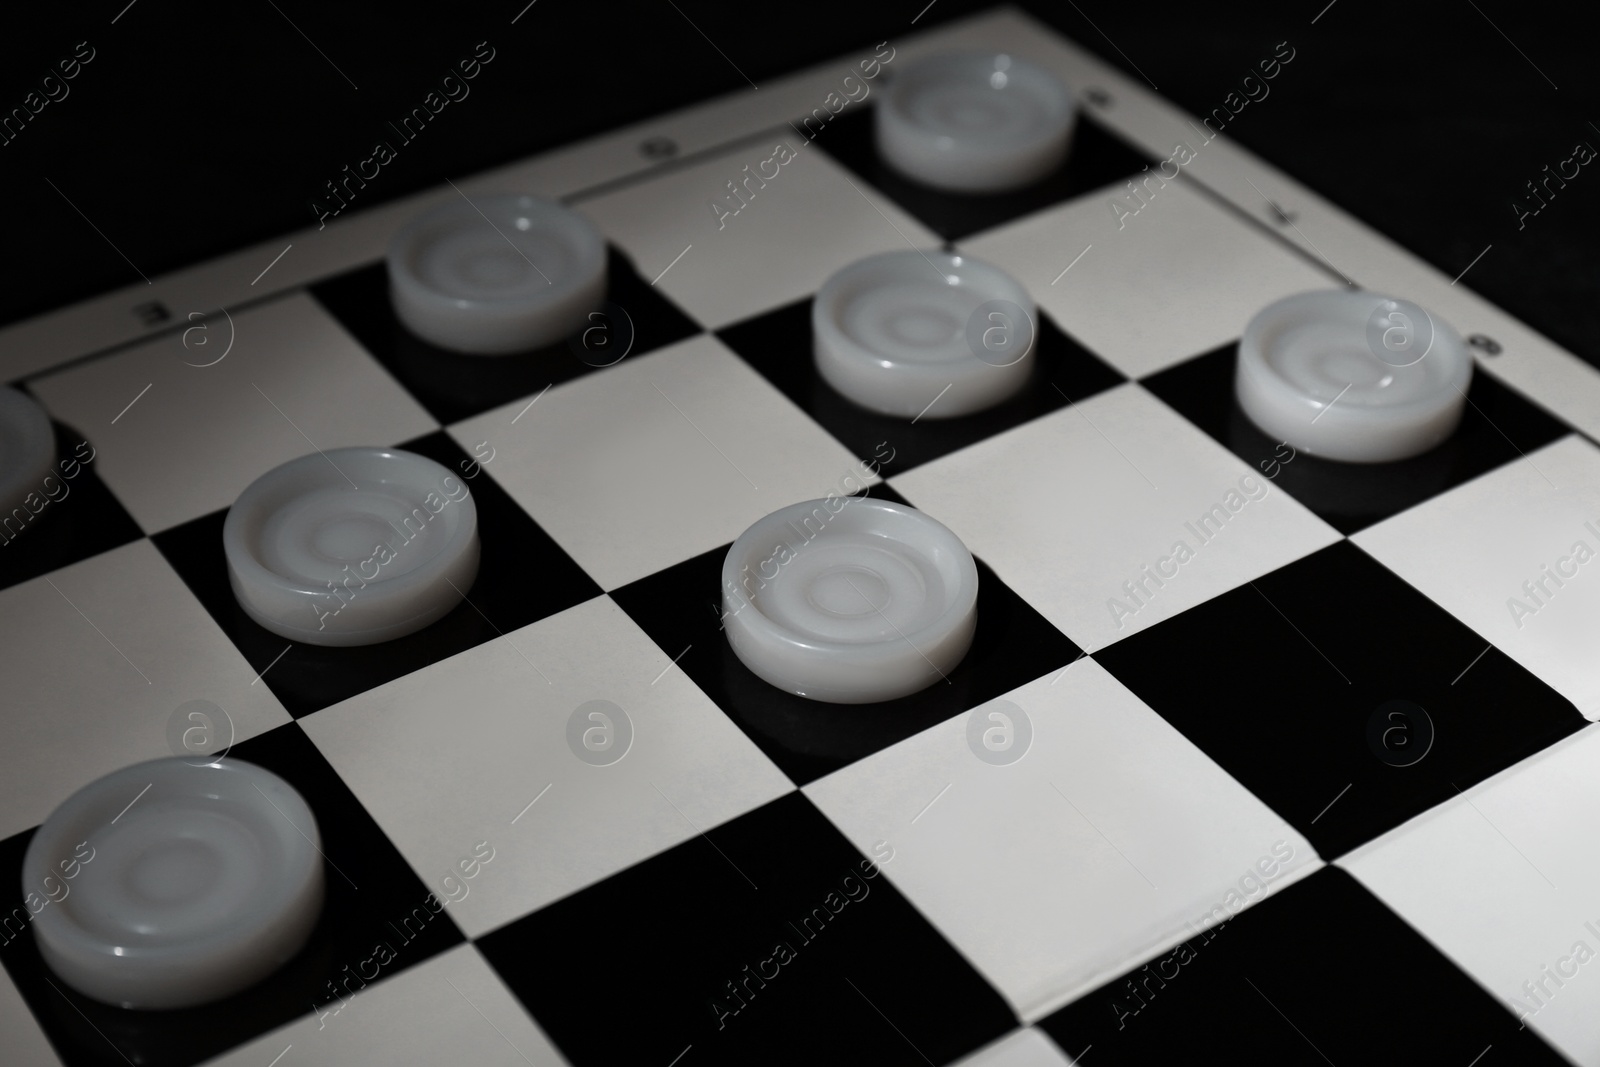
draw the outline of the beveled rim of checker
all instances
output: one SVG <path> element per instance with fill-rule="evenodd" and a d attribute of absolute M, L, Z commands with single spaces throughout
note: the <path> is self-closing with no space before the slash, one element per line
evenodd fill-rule
<path fill-rule="evenodd" d="M 9 515 L 13 509 L 23 505 L 29 494 L 44 492 L 43 479 L 51 474 L 57 457 L 54 431 L 50 418 L 42 406 L 29 395 L 10 387 L 0 387 L 0 517 Z"/>
<path fill-rule="evenodd" d="M 961 416 L 996 406 L 1023 389 L 1032 375 L 1038 330 L 1038 309 L 1025 288 L 1001 268 L 967 255 L 935 251 L 901 250 L 877 254 L 855 261 L 832 274 L 817 293 L 812 306 L 813 352 L 817 371 L 835 390 L 865 408 L 895 417 L 936 419 Z M 920 344 L 908 338 L 874 345 L 851 329 L 851 311 L 870 309 L 878 321 L 893 315 L 892 291 L 908 286 L 930 290 L 936 303 L 947 292 L 959 295 L 958 325 L 949 336 Z M 1008 320 L 1020 312 L 1026 323 L 1011 323 L 1021 355 L 991 361 L 978 356 L 971 316 L 990 304 L 1003 308 Z"/>
<path fill-rule="evenodd" d="M 277 774 L 235 758 L 204 766 L 168 757 L 123 768 L 79 788 L 49 816 L 31 840 L 22 864 L 22 891 L 49 898 L 32 921 L 41 955 L 55 974 L 83 995 L 127 1008 L 168 1010 L 219 1000 L 267 976 L 301 949 L 319 920 L 324 896 L 324 871 L 317 822 L 302 796 Z"/>
<path fill-rule="evenodd" d="M 736 657 L 750 670 L 773 686 L 809 699 L 846 704 L 879 702 L 909 695 L 939 681 L 962 661 L 975 634 L 978 575 L 973 557 L 953 531 L 921 511 L 892 502 L 865 497 L 832 498 L 796 503 L 767 515 L 748 528 L 730 547 L 722 568 L 724 628 Z M 873 564 L 886 554 L 912 574 L 937 573 L 943 600 L 926 609 L 922 625 L 900 629 L 868 598 L 893 632 L 865 640 L 832 639 L 780 621 L 780 614 L 834 614 L 840 630 L 850 629 L 856 619 L 871 619 L 866 611 L 847 616 L 830 612 L 816 601 L 820 581 L 806 586 L 803 606 L 794 586 L 760 585 L 769 563 L 781 579 L 784 567 L 800 565 L 814 544 L 845 558 L 814 576 L 827 582 L 849 571 L 868 582 L 876 581 Z M 848 558 L 861 544 L 870 544 L 871 553 Z M 780 545 L 788 549 L 792 558 L 774 555 Z"/>
<path fill-rule="evenodd" d="M 1370 352 L 1367 330 L 1372 316 L 1395 299 L 1366 290 L 1328 289 L 1295 294 L 1273 302 L 1252 317 L 1239 341 L 1234 392 L 1242 410 L 1262 431 L 1314 456 L 1350 463 L 1391 462 L 1416 456 L 1437 446 L 1454 431 L 1462 415 L 1475 364 L 1464 340 L 1449 324 L 1424 310 L 1432 337 L 1423 357 L 1404 365 L 1386 363 L 1371 355 L 1383 374 L 1408 375 L 1424 384 L 1422 395 L 1398 403 L 1364 404 L 1358 391 L 1327 400 L 1306 394 L 1285 375 L 1279 364 L 1284 358 L 1308 358 L 1316 354 L 1284 340 L 1285 334 L 1297 328 L 1327 327 L 1343 335 L 1349 348 Z"/>
<path fill-rule="evenodd" d="M 607 251 L 602 233 L 582 214 L 556 201 L 526 194 L 508 193 L 448 200 L 414 218 L 395 235 L 386 254 L 391 296 L 397 316 L 409 330 L 435 345 L 465 354 L 502 355 L 541 347 L 570 335 L 603 300 L 607 284 Z M 475 290 L 464 279 L 446 287 L 424 265 L 425 256 L 446 254 L 450 240 L 464 237 L 480 246 L 484 257 L 505 258 L 518 254 L 529 266 L 518 281 L 497 292 L 485 282 Z M 536 233 L 559 244 L 565 253 L 560 262 L 535 263 L 514 241 L 518 235 Z"/>
<path fill-rule="evenodd" d="M 309 644 L 347 646 L 377 643 L 413 633 L 442 617 L 459 604 L 475 580 L 479 562 L 476 504 L 464 485 L 449 469 L 426 457 L 396 448 L 338 448 L 300 457 L 264 473 L 240 494 L 224 521 L 223 540 L 233 591 L 242 608 L 258 624 L 284 637 Z M 283 540 L 283 536 L 305 532 L 356 547 L 356 531 L 377 531 L 397 561 L 411 551 L 424 553 L 387 572 L 374 535 L 370 552 L 362 541 L 355 559 L 318 545 Z M 310 575 L 315 572 L 339 575 L 335 590 Z M 342 494 L 349 494 L 348 505 L 340 511 Z"/>
<path fill-rule="evenodd" d="M 894 168 L 915 181 L 956 193 L 990 193 L 1019 188 L 1043 177 L 1060 164 L 1070 141 L 1077 105 L 1067 85 L 1046 69 L 1006 52 L 954 52 L 927 57 L 898 72 L 886 89 L 886 101 L 876 109 L 875 136 L 880 155 Z M 942 95 L 947 103 L 952 94 L 971 118 L 927 114 Z"/>

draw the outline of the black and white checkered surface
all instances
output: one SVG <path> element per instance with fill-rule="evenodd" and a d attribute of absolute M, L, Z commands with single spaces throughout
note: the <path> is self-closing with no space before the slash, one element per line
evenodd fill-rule
<path fill-rule="evenodd" d="M 861 56 L 460 184 L 466 194 L 511 186 L 565 197 L 608 235 L 613 277 L 603 339 L 500 362 L 448 355 L 406 335 L 390 313 L 380 251 L 393 225 L 450 188 L 297 235 L 268 292 L 245 285 L 275 249 L 260 248 L 156 284 L 178 327 L 145 328 L 127 310 L 152 298 L 143 286 L 0 332 L 0 369 L 45 404 L 82 473 L 0 550 L 6 718 L 0 748 L 0 877 L 11 900 L 31 832 L 68 793 L 120 765 L 167 754 L 172 710 L 205 699 L 227 712 L 236 756 L 273 769 L 306 795 L 324 833 L 330 899 L 308 950 L 258 987 L 207 1008 L 152 1014 L 109 1009 L 68 991 L 43 968 L 19 897 L 0 942 L 0 1059 L 9 1064 L 633 1063 L 1110 1064 L 1259 1058 L 1276 1063 L 1600 1063 L 1600 979 L 1581 970 L 1600 948 L 1600 741 L 1586 725 L 1600 714 L 1600 532 L 1600 376 L 1221 139 L 1121 223 L 1109 204 L 1188 127 L 1164 102 L 1018 14 L 1003 12 L 898 40 L 888 68 L 952 47 L 1006 47 L 1053 68 L 1087 100 L 1069 162 L 1034 190 L 975 201 L 929 194 L 886 174 L 870 145 L 871 99 L 845 108 L 810 141 L 795 129 Z M 718 566 L 729 542 L 758 516 L 834 490 L 904 499 L 954 529 L 980 561 L 979 632 L 948 681 L 881 707 L 819 705 L 776 692 L 739 665 L 718 629 Z M 229 593 L 219 531 L 230 500 L 260 472 L 314 448 L 396 443 L 458 470 L 479 505 L 483 568 L 466 604 L 426 631 L 377 647 L 335 650 L 291 644 L 248 621 Z M 1401 464 L 1352 468 L 1297 455 L 1247 424 L 1231 400 L 1233 344 L 1250 314 L 1278 297 L 1342 280 L 1412 298 L 1486 337 L 1463 427 L 1440 450 Z M 880 419 L 821 384 L 809 364 L 808 300 L 829 272 L 865 254 L 950 241 L 1022 279 L 1043 311 L 1037 380 L 1005 407 L 956 421 Z M 604 766 L 580 759 L 567 741 L 574 711 L 595 699 L 620 707 L 626 754 Z M 782 142 L 796 157 L 722 225 L 706 203 Z M 979 757 L 995 709 L 1011 716 L 1014 759 Z M 1408 702 L 1401 739 L 1384 742 L 1392 700 Z M 679 149 L 665 164 L 637 151 L 664 136 Z"/>

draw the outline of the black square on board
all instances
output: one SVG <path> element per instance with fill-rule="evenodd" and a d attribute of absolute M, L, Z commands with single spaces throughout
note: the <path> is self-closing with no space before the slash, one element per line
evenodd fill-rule
<path fill-rule="evenodd" d="M 432 625 L 401 638 L 365 646 L 329 647 L 291 641 L 256 624 L 240 607 L 231 589 L 221 536 L 225 509 L 156 534 L 152 539 L 203 605 L 293 717 L 299 718 L 600 595 L 600 587 L 442 430 L 398 446 L 431 458 L 458 474 L 476 504 L 481 555 L 478 575 L 464 602 Z"/>
<path fill-rule="evenodd" d="M 1094 657 L 1124 684 L 1312 842 L 1323 859 L 1333 859 L 1587 725 L 1570 702 L 1347 540 L 1340 542 L 1100 650 Z"/>
<path fill-rule="evenodd" d="M 1434 449 L 1413 458 L 1389 463 L 1344 463 L 1306 455 L 1258 430 L 1238 405 L 1233 389 L 1238 344 L 1229 344 L 1143 379 L 1140 383 L 1338 530 L 1347 535 L 1374 524 L 1548 444 L 1569 431 L 1562 423 L 1480 369 L 1474 373 L 1461 423 L 1453 435 Z"/>
<path fill-rule="evenodd" d="M 929 415 L 913 420 L 882 415 L 857 405 L 832 388 L 818 373 L 813 356 L 811 316 L 813 300 L 809 298 L 716 331 L 719 338 L 858 457 L 876 457 L 888 478 L 1125 382 L 1126 378 L 1066 335 L 1045 316 L 1040 314 L 1033 376 L 1021 393 L 992 409 L 954 418 L 938 418 L 936 397 Z"/>
<path fill-rule="evenodd" d="M 668 1064 L 688 1049 L 697 1064 L 869 1064 L 915 1067 L 948 1062 L 1015 1027 L 1014 1016 L 996 991 L 799 792 L 794 792 L 478 939 L 476 945 L 575 1065 Z"/>
<path fill-rule="evenodd" d="M 1042 1020 L 1039 1024 L 1063 1049 L 1076 1056 L 1092 1046 L 1092 1062 L 1110 1065 L 1231 1062 L 1246 1048 L 1276 1064 L 1472 1064 L 1492 1045 L 1494 1057 L 1506 1063 L 1558 1066 L 1567 1062 L 1543 1041 L 1344 870 L 1328 867 L 1225 921 L 1194 916 L 1192 938 L 1144 966 L 1115 979 Z M 1260 876 L 1235 894 L 1260 893 Z M 1394 977 L 1403 976 L 1404 995 L 1396 996 Z"/>
<path fill-rule="evenodd" d="M 590 322 L 571 339 L 527 352 L 500 356 L 467 355 L 439 348 L 409 332 L 395 316 L 390 299 L 387 266 L 381 261 L 311 287 L 312 294 L 439 422 L 448 425 L 636 355 L 682 340 L 699 332 L 699 327 L 657 290 L 643 280 L 625 255 L 608 245 L 609 284 L 605 305 L 591 313 Z"/>
<path fill-rule="evenodd" d="M 91 441 L 62 423 L 52 420 L 58 459 L 48 479 L 8 515 L 0 515 L 0 590 L 83 560 L 143 537 L 143 531 L 99 478 L 94 460 L 98 457 Z"/>
<path fill-rule="evenodd" d="M 846 110 L 819 129 L 807 125 L 802 132 L 946 241 L 956 241 L 1113 183 L 1121 183 L 1155 162 L 1130 146 L 1086 112 L 1080 110 L 1065 159 L 1052 173 L 1025 187 L 1012 191 L 992 194 L 962 194 L 940 190 L 914 181 L 888 166 L 879 155 L 874 141 L 874 104 L 858 110 Z"/>
<path fill-rule="evenodd" d="M 977 631 L 968 654 L 948 676 L 911 695 L 882 703 L 843 705 L 810 700 L 780 690 L 755 675 L 734 655 L 720 623 L 721 569 L 730 545 L 723 546 L 611 592 L 611 596 L 669 657 L 679 657 L 678 666 L 795 782 L 801 786 L 1072 662 L 1081 651 L 1000 580 L 983 560 L 976 560 L 979 582 Z M 868 496 L 905 502 L 883 486 L 874 486 Z"/>
<path fill-rule="evenodd" d="M 31 925 L 0 942 L 0 959 L 67 1067 L 123 1067 L 130 1062 L 153 1067 L 177 1067 L 202 1062 L 309 1012 L 327 1029 L 339 1026 L 342 1011 L 362 1012 L 360 993 L 369 982 L 387 978 L 464 941 L 448 911 L 446 886 L 425 886 L 303 731 L 292 723 L 236 745 L 222 757 L 258 764 L 285 779 L 303 796 L 317 820 L 325 862 L 325 900 L 321 919 L 301 952 L 258 984 L 215 1003 L 184 1009 L 146 1011 L 121 1009 L 80 995 L 53 976 L 41 959 Z M 0 843 L 0 879 L 14 890 L 20 885 L 23 856 L 35 830 L 29 830 Z"/>

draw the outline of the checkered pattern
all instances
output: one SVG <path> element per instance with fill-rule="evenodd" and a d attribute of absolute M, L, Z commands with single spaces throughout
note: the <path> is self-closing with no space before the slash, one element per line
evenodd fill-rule
<path fill-rule="evenodd" d="M 788 122 L 570 197 L 611 241 L 611 292 L 586 338 L 505 361 L 444 354 L 404 332 L 389 310 L 382 262 L 362 261 L 207 324 L 205 335 L 169 333 L 21 382 L 55 417 L 63 454 L 93 446 L 72 491 L 0 552 L 8 717 L 0 730 L 0 879 L 15 887 L 33 829 L 73 790 L 120 765 L 165 754 L 170 712 L 197 698 L 226 710 L 234 755 L 273 769 L 307 796 L 326 838 L 329 902 L 308 950 L 258 986 L 207 1008 L 146 1015 L 94 1004 L 52 981 L 24 920 L 5 927 L 0 1014 L 5 1063 L 765 1063 L 956 1063 L 1002 1067 L 1222 1059 L 1247 1048 L 1283 1062 L 1577 1062 L 1600 1063 L 1600 980 L 1580 977 L 1600 940 L 1600 867 L 1588 860 L 1600 753 L 1586 720 L 1600 716 L 1600 580 L 1574 546 L 1600 551 L 1600 449 L 1482 364 L 1461 430 L 1439 450 L 1403 463 L 1355 468 L 1295 455 L 1245 421 L 1231 400 L 1232 347 L 1249 314 L 1273 299 L 1338 278 L 1190 177 L 1166 185 L 1130 220 L 1108 203 L 1148 162 L 1135 126 L 1161 104 L 1009 13 L 906 40 L 902 57 L 963 46 L 1014 48 L 1093 93 L 1067 163 L 1035 188 L 996 198 L 948 198 L 898 179 L 874 157 L 867 103 L 805 140 Z M 717 572 L 729 541 L 763 513 L 834 490 L 910 502 L 953 528 L 979 560 L 979 627 L 969 656 L 940 685 L 878 707 L 820 705 L 779 693 L 742 668 L 720 632 Z M 458 470 L 478 502 L 483 566 L 466 603 L 425 631 L 370 649 L 292 644 L 255 626 L 232 601 L 219 536 L 227 505 L 261 471 L 313 448 L 399 444 Z M 1036 377 L 1019 398 L 969 419 L 905 422 L 862 412 L 819 381 L 809 360 L 809 299 L 829 273 L 862 255 L 944 241 L 1012 272 L 1042 308 Z M 608 701 L 626 744 L 610 763 L 578 759 L 568 741 L 588 702 Z M 722 224 L 705 203 L 782 141 L 797 155 Z M 1151 569 L 1181 540 L 1193 551 L 1173 575 Z M 583 172 L 571 153 L 532 173 Z M 1360 251 L 1343 245 L 1340 265 L 1362 278 Z"/>

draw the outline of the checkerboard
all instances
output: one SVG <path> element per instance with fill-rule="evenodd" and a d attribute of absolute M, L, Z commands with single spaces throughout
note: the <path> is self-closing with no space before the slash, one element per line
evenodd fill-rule
<path fill-rule="evenodd" d="M 106 1007 L 70 992 L 43 967 L 19 896 L 0 942 L 0 1059 L 14 1064 L 805 1063 L 1044 1065 L 1208 1061 L 1248 1053 L 1287 1063 L 1600 1063 L 1600 880 L 1589 843 L 1600 825 L 1600 570 L 1573 561 L 1577 543 L 1600 548 L 1600 374 L 1220 136 L 1198 145 L 1190 117 L 1025 15 L 1003 10 L 891 41 L 884 78 L 918 57 L 952 49 L 1007 49 L 1057 72 L 1083 101 L 1072 151 L 1059 171 L 1021 193 L 973 199 L 932 194 L 889 173 L 871 144 L 873 95 L 801 128 L 864 52 L 0 330 L 0 375 L 43 402 L 82 473 L 0 552 L 6 718 L 0 726 L 0 876 L 12 901 L 32 832 L 71 791 L 126 763 L 167 755 L 174 712 L 206 700 L 236 756 L 283 775 L 316 811 L 328 864 L 325 914 L 305 952 L 257 987 L 207 1007 L 149 1014 Z M 925 691 L 877 706 L 818 705 L 771 689 L 737 662 L 719 628 L 720 563 L 732 539 L 764 513 L 830 492 L 862 492 L 920 507 L 964 539 L 980 571 L 977 637 L 961 667 Z M 229 591 L 220 533 L 228 504 L 259 473 L 308 451 L 348 445 L 400 445 L 458 470 L 477 502 L 483 565 L 465 604 L 425 631 L 376 647 L 333 649 L 289 643 L 248 620 Z M 1462 428 L 1434 453 L 1381 467 L 1319 462 L 1259 433 L 1231 399 L 1235 343 L 1250 315 L 1278 297 L 1352 281 L 1422 303 L 1471 338 L 1478 367 Z M 810 363 L 809 300 L 831 272 L 863 255 L 948 246 L 1003 266 L 1041 308 L 1035 381 L 1006 405 L 964 419 L 903 421 L 865 413 L 823 385 Z M 611 286 L 596 337 L 503 361 L 450 355 L 406 334 L 390 312 L 382 251 L 397 225 L 436 202 L 511 188 L 561 198 L 598 224 L 610 244 Z M 1245 501 L 1172 577 L 1146 576 L 1192 522 L 1237 489 Z M 621 756 L 584 760 L 567 738 L 593 700 L 612 708 Z M 706 206 L 781 143 L 795 155 L 731 217 Z M 1178 177 L 1117 212 L 1178 140 L 1196 149 Z"/>

